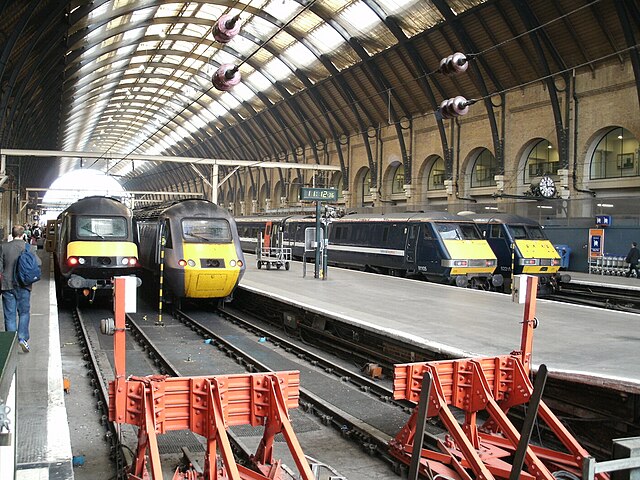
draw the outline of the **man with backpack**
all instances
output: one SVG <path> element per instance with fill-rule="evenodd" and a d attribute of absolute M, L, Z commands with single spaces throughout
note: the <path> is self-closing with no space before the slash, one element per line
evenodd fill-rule
<path fill-rule="evenodd" d="M 18 225 L 13 227 L 12 232 L 13 241 L 2 242 L 0 256 L 0 267 L 2 298 L 5 327 L 5 331 L 17 331 L 20 346 L 25 353 L 30 352 L 29 339 L 30 305 L 30 296 L 33 282 L 39 280 L 41 261 L 34 252 L 26 251 L 29 247 L 23 239 L 24 227 Z M 32 257 L 22 259 L 23 253 Z"/>

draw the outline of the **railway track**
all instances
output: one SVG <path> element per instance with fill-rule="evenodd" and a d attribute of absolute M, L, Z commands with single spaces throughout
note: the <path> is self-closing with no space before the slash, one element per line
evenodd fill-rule
<path fill-rule="evenodd" d="M 328 444 L 338 442 L 341 455 L 328 454 L 317 463 L 327 463 L 351 480 L 362 478 L 393 478 L 405 468 L 387 453 L 387 443 L 405 423 L 411 411 L 411 405 L 393 401 L 390 380 L 390 369 L 394 363 L 443 359 L 439 352 L 419 352 L 386 339 L 374 339 L 369 332 L 346 331 L 343 326 L 332 325 L 329 319 L 307 318 L 301 311 L 282 316 L 282 310 L 265 299 L 243 298 L 233 304 L 248 306 L 261 312 L 260 319 L 246 311 L 228 308 L 218 313 L 199 311 L 178 311 L 175 318 L 168 318 L 160 325 L 151 319 L 156 315 L 144 312 L 128 315 L 128 326 L 137 344 L 133 349 L 128 345 L 128 360 L 138 376 L 158 373 L 176 376 L 189 376 L 284 370 L 299 370 L 301 374 L 301 408 L 291 412 L 292 422 L 306 453 L 313 455 L 321 448 L 323 452 Z M 633 422 L 639 396 L 624 394 L 607 389 L 575 385 L 565 379 L 549 379 L 544 399 L 561 417 L 583 444 L 599 457 L 608 457 L 610 439 L 639 433 Z M 98 345 L 98 352 L 87 352 L 87 359 L 98 365 L 94 373 L 97 393 L 104 397 L 107 382 L 113 375 L 106 359 L 110 338 L 98 339 L 91 337 L 99 316 L 105 317 L 105 312 L 78 315 L 78 331 L 88 338 L 87 346 Z M 111 424 L 108 436 L 112 442 L 112 451 L 120 472 L 124 471 L 128 456 L 126 450 L 135 447 L 135 431 L 125 435 Z M 235 432 L 232 428 L 231 435 L 238 458 L 247 460 L 259 438 L 255 432 Z M 374 380 L 362 374 L 360 366 L 365 362 L 378 362 L 387 379 Z M 433 446 L 443 431 L 431 423 L 426 441 Z M 202 450 L 195 439 L 190 445 L 192 457 L 197 463 Z M 103 421 L 107 418 L 105 397 L 98 401 Z M 514 410 L 515 424 L 524 413 Z M 318 447 L 318 437 L 323 439 L 323 447 Z M 326 442 L 333 430 L 334 440 Z M 128 436 L 130 447 L 122 438 Z M 344 451 L 350 452 L 345 460 Z"/>
<path fill-rule="evenodd" d="M 603 286 L 586 285 L 575 283 L 564 284 L 559 292 L 542 297 L 545 299 L 580 305 L 585 305 L 594 307 L 633 313 L 640 313 L 640 292 L 634 290 L 614 288 Z"/>

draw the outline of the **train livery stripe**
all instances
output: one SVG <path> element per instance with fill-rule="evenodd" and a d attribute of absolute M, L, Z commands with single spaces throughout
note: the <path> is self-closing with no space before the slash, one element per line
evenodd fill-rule
<path fill-rule="evenodd" d="M 339 251 L 355 253 L 359 253 L 384 255 L 404 257 L 405 253 L 404 250 L 394 249 L 385 249 L 381 248 L 343 245 L 337 245 L 329 243 L 329 251 Z M 305 243 L 299 242 L 291 243 L 285 242 L 286 247 L 287 246 L 303 248 Z M 253 238 L 241 237 L 240 240 L 247 243 L 257 244 L 257 240 Z"/>
<path fill-rule="evenodd" d="M 138 252 L 137 247 L 133 242 L 123 241 L 72 241 L 67 246 L 67 256 L 99 256 L 112 257 L 121 256 L 138 257 Z"/>

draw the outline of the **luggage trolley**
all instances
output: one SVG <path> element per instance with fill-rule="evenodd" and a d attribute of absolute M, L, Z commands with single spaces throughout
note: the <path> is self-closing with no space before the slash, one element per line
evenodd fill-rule
<path fill-rule="evenodd" d="M 276 238 L 276 246 L 273 246 L 273 239 L 269 242 L 265 242 L 263 236 L 262 231 L 258 235 L 258 241 L 256 250 L 257 262 L 257 268 L 261 269 L 263 265 L 269 270 L 273 267 L 279 269 L 284 266 L 287 271 L 290 269 L 290 263 L 292 259 L 292 247 L 283 247 L 283 237 L 281 232 Z"/>

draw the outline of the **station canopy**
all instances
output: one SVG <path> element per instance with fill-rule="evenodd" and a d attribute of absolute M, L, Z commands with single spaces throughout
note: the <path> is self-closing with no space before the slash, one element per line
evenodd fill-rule
<path fill-rule="evenodd" d="M 485 98 L 572 68 L 590 68 L 601 59 L 621 58 L 628 50 L 614 1 L 406 0 L 263 0 L 174 2 L 158 0 L 8 0 L 0 3 L 1 54 L 0 77 L 2 84 L 0 148 L 103 152 L 122 156 L 118 159 L 23 159 L 19 173 L 24 186 L 42 186 L 74 168 L 99 168 L 118 178 L 127 189 L 165 188 L 175 182 L 175 170 L 189 171 L 189 167 L 128 160 L 131 154 L 190 156 L 227 159 L 320 162 L 329 145 L 346 145 L 350 138 L 364 139 L 380 125 L 405 125 L 416 116 L 432 114 L 442 100 L 459 95 Z M 458 51 L 471 55 L 474 65 L 468 75 L 451 77 L 436 73 L 441 59 Z M 213 87 L 212 78 L 223 66 L 238 71 L 242 79 L 227 92 Z M 214 39 L 214 31 L 222 17 L 238 19 L 239 33 L 226 44 Z"/>

